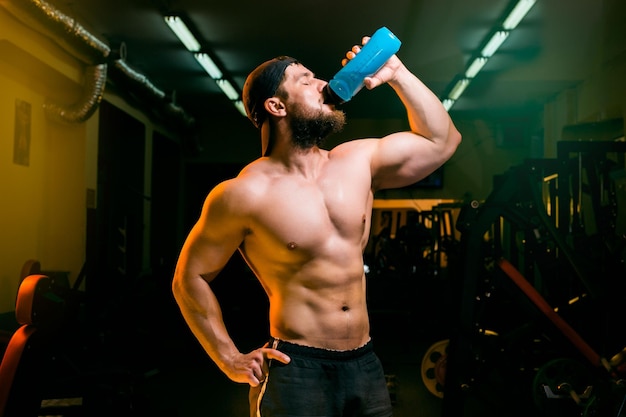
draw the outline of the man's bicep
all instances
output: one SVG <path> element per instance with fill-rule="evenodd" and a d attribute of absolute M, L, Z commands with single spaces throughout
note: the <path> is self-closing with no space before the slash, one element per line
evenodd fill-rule
<path fill-rule="evenodd" d="M 373 185 L 375 189 L 396 188 L 412 184 L 424 178 L 438 168 L 443 162 L 438 154 L 437 144 L 423 137 L 411 132 L 401 132 L 392 134 L 380 139 L 372 159 L 372 165 Z"/>

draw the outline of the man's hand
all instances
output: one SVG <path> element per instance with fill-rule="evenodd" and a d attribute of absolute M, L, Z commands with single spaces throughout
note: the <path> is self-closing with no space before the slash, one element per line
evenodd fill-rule
<path fill-rule="evenodd" d="M 246 354 L 237 354 L 226 367 L 224 371 L 229 378 L 235 382 L 243 383 L 247 383 L 255 387 L 264 381 L 268 372 L 268 361 L 273 359 L 285 364 L 290 363 L 290 357 L 276 349 L 270 348 L 265 346 L 255 350 Z"/>
<path fill-rule="evenodd" d="M 394 53 L 389 59 L 372 77 L 366 77 L 364 80 L 364 86 L 370 90 L 391 80 L 395 77 L 396 71 L 404 65 Z M 360 52 L 362 46 L 354 45 L 351 50 L 346 53 L 346 57 L 342 61 L 342 66 L 344 66 Z M 369 41 L 370 37 L 366 36 L 362 38 L 362 44 L 363 46 Z"/>

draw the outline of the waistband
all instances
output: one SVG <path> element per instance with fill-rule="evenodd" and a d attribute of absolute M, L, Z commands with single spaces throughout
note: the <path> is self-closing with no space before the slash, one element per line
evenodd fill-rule
<path fill-rule="evenodd" d="M 370 338 L 367 343 L 360 347 L 349 350 L 335 350 L 313 347 L 294 343 L 271 337 L 269 341 L 269 346 L 279 350 L 289 355 L 299 355 L 311 358 L 334 360 L 347 360 L 359 358 L 369 353 L 373 352 L 373 343 Z"/>

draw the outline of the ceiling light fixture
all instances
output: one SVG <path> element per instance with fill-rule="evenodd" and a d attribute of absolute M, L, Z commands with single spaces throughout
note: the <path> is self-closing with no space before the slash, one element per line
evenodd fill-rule
<path fill-rule="evenodd" d="M 472 62 L 465 72 L 465 77 L 470 78 L 474 78 L 477 74 L 482 68 L 484 66 L 488 59 L 485 57 L 476 57 Z"/>
<path fill-rule="evenodd" d="M 193 52 L 197 52 L 201 50 L 201 45 L 189 29 L 182 19 L 178 16 L 165 16 L 164 19 L 167 24 L 174 33 L 189 51 Z"/>
<path fill-rule="evenodd" d="M 195 53 L 194 56 L 195 58 L 205 70 L 209 75 L 209 76 L 215 80 L 221 79 L 223 77 L 223 73 L 207 53 Z"/>
<path fill-rule="evenodd" d="M 470 80 L 466 78 L 463 78 L 457 81 L 457 82 L 450 92 L 448 96 L 452 100 L 456 101 L 464 91 L 469 84 Z"/>
<path fill-rule="evenodd" d="M 443 105 L 447 112 L 448 111 L 449 111 L 453 105 L 455 101 L 456 100 L 449 99 L 451 98 L 447 98 L 442 101 Z"/>
<path fill-rule="evenodd" d="M 235 101 L 239 99 L 239 94 L 238 92 L 228 80 L 224 79 L 218 79 L 220 80 L 216 80 L 216 82 L 218 86 L 222 91 L 230 100 Z"/>
<path fill-rule="evenodd" d="M 236 100 L 234 103 L 235 106 L 243 116 L 247 117 L 247 114 L 242 100 Z"/>
<path fill-rule="evenodd" d="M 481 55 L 488 58 L 492 56 L 499 48 L 502 44 L 507 38 L 510 32 L 501 30 L 495 32 L 487 43 L 483 48 L 481 52 Z"/>
<path fill-rule="evenodd" d="M 246 115 L 239 91 L 227 78 L 220 68 L 207 52 L 200 52 L 204 50 L 200 41 L 196 38 L 180 16 L 170 15 L 164 17 L 165 22 L 188 50 L 193 53 L 195 59 L 215 82 L 220 89 L 233 103 L 240 113 L 245 116 Z"/>
<path fill-rule="evenodd" d="M 520 0 L 512 10 L 508 16 L 504 21 L 502 27 L 506 30 L 512 30 L 516 28 L 519 23 L 526 15 L 536 2 L 536 0 Z"/>
<path fill-rule="evenodd" d="M 486 42 L 481 42 L 482 48 L 474 53 L 474 58 L 467 67 L 462 75 L 458 75 L 456 83 L 449 89 L 447 94 L 442 99 L 442 103 L 446 110 L 450 110 L 458 100 L 469 84 L 483 68 L 491 56 L 493 56 L 508 37 L 511 31 L 516 28 L 521 21 L 528 13 L 538 0 L 517 0 L 512 8 L 508 8 L 509 12 L 505 15 L 506 17 L 489 32 L 491 36 Z"/>

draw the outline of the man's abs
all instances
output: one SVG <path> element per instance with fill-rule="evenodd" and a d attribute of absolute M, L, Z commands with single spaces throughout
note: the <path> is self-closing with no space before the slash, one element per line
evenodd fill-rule
<path fill-rule="evenodd" d="M 304 287 L 285 289 L 273 293 L 270 297 L 270 333 L 272 337 L 299 344 L 308 346 L 334 350 L 350 350 L 360 347 L 369 340 L 369 320 L 365 300 L 363 276 L 359 281 L 345 285 L 320 289 L 313 289 Z"/>

